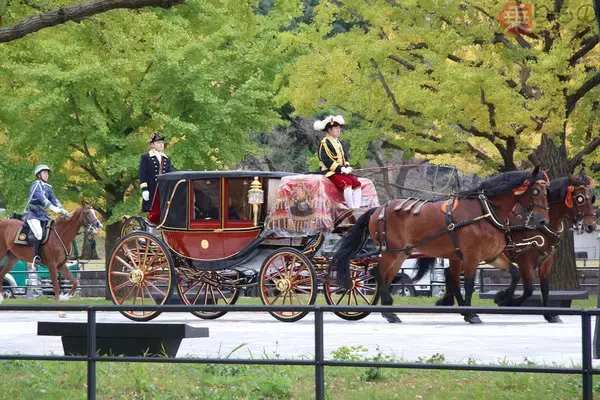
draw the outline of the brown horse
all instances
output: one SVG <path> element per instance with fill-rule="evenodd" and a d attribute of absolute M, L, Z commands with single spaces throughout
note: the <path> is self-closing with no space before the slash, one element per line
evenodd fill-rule
<path fill-rule="evenodd" d="M 91 205 L 84 204 L 68 216 L 58 218 L 48 240 L 41 248 L 41 255 L 43 263 L 48 267 L 57 303 L 62 300 L 66 300 L 75 293 L 78 285 L 76 280 L 66 266 L 71 242 L 75 239 L 80 227 L 95 231 L 102 229 L 102 225 L 98 219 L 94 210 Z M 0 259 L 7 257 L 7 261 L 0 273 L 0 293 L 2 293 L 2 285 L 3 279 L 19 260 L 32 262 L 34 255 L 32 247 L 14 244 L 15 237 L 23 222 L 15 219 L 0 220 Z M 60 294 L 60 288 L 58 278 L 58 270 L 73 284 L 70 292 L 66 296 Z M 0 303 L 3 298 L 0 294 Z"/>
<path fill-rule="evenodd" d="M 550 212 L 550 224 L 539 230 L 520 229 L 511 233 L 512 243 L 505 249 L 505 253 L 512 261 L 518 263 L 518 268 L 512 264 L 510 268 L 511 278 L 511 284 L 507 289 L 498 292 L 494 301 L 501 306 L 519 306 L 533 294 L 533 280 L 535 268 L 539 268 L 540 288 L 542 295 L 542 305 L 547 308 L 549 301 L 548 297 L 549 289 L 548 276 L 552 263 L 554 252 L 563 233 L 565 217 L 575 226 L 590 233 L 596 229 L 596 218 L 593 207 L 595 200 L 593 189 L 593 180 L 585 175 L 582 170 L 578 177 L 572 176 L 555 179 L 551 181 L 548 197 Z M 446 294 L 435 304 L 450 306 L 454 304 L 454 297 L 459 305 L 466 304 L 460 291 L 460 275 L 462 268 L 460 260 L 451 260 L 449 267 L 445 270 L 446 278 Z M 417 263 L 418 272 L 415 278 L 417 281 L 434 263 L 436 259 L 420 259 Z M 523 295 L 518 297 L 513 297 L 520 277 L 523 281 Z M 560 318 L 556 315 L 545 314 L 545 319 L 551 323 L 561 322 Z M 514 218 L 510 218 L 512 226 L 520 223 Z"/>
<path fill-rule="evenodd" d="M 343 287 L 349 287 L 349 261 L 356 256 L 366 240 L 366 230 L 381 252 L 381 261 L 372 273 L 379 285 L 383 305 L 392 305 L 393 301 L 389 287 L 405 259 L 414 252 L 427 257 L 437 257 L 461 260 L 469 270 L 475 271 L 480 261 L 486 261 L 502 269 L 507 269 L 511 262 L 503 252 L 506 246 L 505 233 L 507 228 L 502 222 L 509 213 L 516 213 L 535 226 L 544 226 L 548 221 L 548 211 L 546 194 L 547 176 L 536 167 L 532 173 L 525 171 L 508 172 L 486 180 L 477 188 L 460 193 L 454 198 L 444 203 L 430 202 L 420 205 L 417 212 L 408 205 L 406 200 L 394 200 L 380 207 L 371 209 L 364 213 L 342 239 L 332 259 L 332 266 L 336 272 L 338 284 Z M 469 305 L 474 287 L 474 274 L 466 276 L 466 297 Z M 386 312 L 382 314 L 390 323 L 401 322 L 395 314 Z M 478 317 L 467 315 L 467 319 L 474 323 L 478 322 Z"/>

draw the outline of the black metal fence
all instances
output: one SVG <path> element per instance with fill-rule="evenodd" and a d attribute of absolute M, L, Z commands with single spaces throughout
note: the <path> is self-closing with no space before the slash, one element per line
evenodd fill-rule
<path fill-rule="evenodd" d="M 87 311 L 88 330 L 87 335 L 87 356 L 26 355 L 20 354 L 11 355 L 1 354 L 0 359 L 9 360 L 34 360 L 87 361 L 87 397 L 91 400 L 96 399 L 96 362 L 137 362 L 170 363 L 285 365 L 315 366 L 315 398 L 321 400 L 325 398 L 325 367 L 363 367 L 479 371 L 543 373 L 582 375 L 582 399 L 587 400 L 593 398 L 593 375 L 600 375 L 600 369 L 594 369 L 592 362 L 592 345 L 591 316 L 600 316 L 600 309 L 532 308 L 447 307 L 385 306 L 237 306 L 179 306 L 175 305 L 157 306 L 118 306 L 114 305 L 94 306 L 61 306 L 1 305 L 0 311 Z M 324 352 L 323 315 L 332 311 L 353 312 L 379 312 L 449 314 L 471 312 L 486 314 L 540 315 L 547 313 L 581 317 L 582 367 L 515 366 L 503 365 L 439 364 L 428 364 L 404 362 L 343 361 L 326 359 Z M 202 311 L 255 312 L 278 311 L 306 311 L 314 313 L 315 358 L 311 360 L 275 359 L 171 358 L 102 356 L 96 354 L 96 312 L 112 312 L 120 310 L 179 312 Z"/>

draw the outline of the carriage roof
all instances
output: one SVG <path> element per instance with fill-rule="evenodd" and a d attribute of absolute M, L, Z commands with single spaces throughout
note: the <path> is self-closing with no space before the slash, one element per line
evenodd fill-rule
<path fill-rule="evenodd" d="M 295 174 L 290 172 L 268 171 L 257 171 L 239 170 L 237 171 L 180 171 L 163 174 L 158 177 L 159 181 L 171 181 L 204 179 L 227 178 L 237 178 L 252 177 L 256 176 L 266 178 L 279 178 Z"/>

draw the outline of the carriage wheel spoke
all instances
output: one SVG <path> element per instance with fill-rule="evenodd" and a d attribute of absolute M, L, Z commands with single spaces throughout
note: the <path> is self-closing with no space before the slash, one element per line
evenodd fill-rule
<path fill-rule="evenodd" d="M 121 301 L 117 303 L 119 303 L 119 305 L 123 305 L 124 301 L 128 299 L 131 294 L 133 290 L 136 286 L 134 285 L 132 285 L 127 292 L 124 297 L 122 297 Z"/>
<path fill-rule="evenodd" d="M 119 256 L 115 256 L 115 260 L 119 261 L 121 264 L 130 270 L 131 270 L 135 269 L 127 262 Z"/>
<path fill-rule="evenodd" d="M 344 291 L 341 297 L 337 300 L 336 305 L 340 305 L 341 301 L 343 300 L 347 293 L 347 291 Z"/>
<path fill-rule="evenodd" d="M 372 304 L 371 300 L 367 299 L 365 295 L 360 291 L 358 291 L 358 293 L 369 305 Z"/>
<path fill-rule="evenodd" d="M 291 294 L 292 295 L 295 297 L 300 305 L 304 305 L 304 302 L 300 299 L 296 293 L 292 291 Z M 291 301 L 291 297 L 290 295 L 290 299 Z"/>
<path fill-rule="evenodd" d="M 148 281 L 147 284 L 148 285 L 150 286 L 159 292 L 161 295 L 166 296 L 166 293 L 161 290 L 155 285 L 150 281 Z"/>
<path fill-rule="evenodd" d="M 133 300 L 133 305 L 137 304 L 136 303 L 136 300 L 139 294 L 140 290 L 140 286 L 136 285 L 136 290 Z"/>
<path fill-rule="evenodd" d="M 139 269 L 139 267 L 136 262 L 133 254 L 127 245 L 126 244 L 123 246 L 123 250 L 132 263 L 134 267 L 134 269 Z"/>
<path fill-rule="evenodd" d="M 216 287 L 217 290 L 222 297 L 223 300 L 228 306 L 230 303 L 227 298 L 224 294 L 219 287 Z"/>
<path fill-rule="evenodd" d="M 117 291 L 123 288 L 128 285 L 134 285 L 128 280 L 127 280 L 122 283 L 114 287 L 113 286 L 113 291 Z M 127 276 L 130 274 L 126 274 Z"/>
<path fill-rule="evenodd" d="M 195 282 L 184 290 L 183 291 L 183 295 L 186 296 L 189 292 L 200 284 L 202 283 L 199 281 L 195 281 Z M 197 292 L 200 293 L 200 291 Z M 196 299 L 197 301 L 197 296 Z"/>
<path fill-rule="evenodd" d="M 298 288 L 295 289 L 295 290 L 302 293 L 309 295 L 310 295 L 311 291 L 306 289 Z"/>
<path fill-rule="evenodd" d="M 158 304 L 152 295 L 149 288 L 148 289 L 148 285 L 146 285 L 144 286 L 147 291 L 149 297 L 156 306 Z M 142 304 L 143 302 L 143 298 L 144 298 L 142 295 Z"/>

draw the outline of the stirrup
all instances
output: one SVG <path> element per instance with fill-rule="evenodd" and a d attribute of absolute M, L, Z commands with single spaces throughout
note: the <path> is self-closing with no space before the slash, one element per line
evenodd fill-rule
<path fill-rule="evenodd" d="M 41 257 L 39 255 L 35 255 L 32 262 L 35 267 L 39 267 L 41 264 Z"/>

